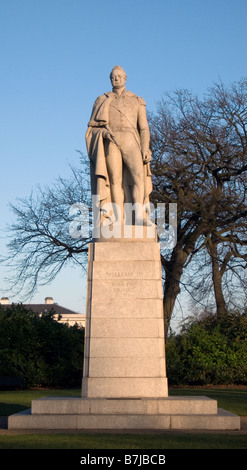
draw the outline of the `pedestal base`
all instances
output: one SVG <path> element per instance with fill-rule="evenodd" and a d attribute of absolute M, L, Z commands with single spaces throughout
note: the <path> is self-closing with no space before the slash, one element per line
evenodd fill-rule
<path fill-rule="evenodd" d="M 97 397 L 118 398 L 141 398 L 145 392 L 145 398 L 154 397 L 160 397 L 160 398 L 168 396 L 168 389 L 167 378 L 163 377 L 125 377 L 127 378 L 119 377 L 108 377 L 104 378 L 84 378 L 82 384 L 82 397 L 99 398 Z"/>
<path fill-rule="evenodd" d="M 196 429 L 201 430 L 240 430 L 240 418 L 232 413 L 217 408 L 217 400 L 201 397 L 176 397 L 137 399 L 71 398 L 49 397 L 32 401 L 32 409 L 8 417 L 8 429 L 47 429 L 54 430 L 58 429 L 69 430 L 174 430 Z"/>
<path fill-rule="evenodd" d="M 162 398 L 168 396 L 165 360 L 165 345 L 160 254 L 160 248 L 155 238 L 150 240 L 146 238 L 141 241 L 137 239 L 125 241 L 91 243 L 89 247 L 88 265 L 87 302 L 87 315 L 85 337 L 84 364 L 82 387 L 82 398 Z"/>

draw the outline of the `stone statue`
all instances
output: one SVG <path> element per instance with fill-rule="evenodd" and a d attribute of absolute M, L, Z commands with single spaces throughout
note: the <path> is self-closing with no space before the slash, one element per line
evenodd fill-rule
<path fill-rule="evenodd" d="M 110 78 L 112 85 L 112 92 L 108 92 L 98 97 L 94 104 L 86 135 L 86 142 L 91 168 L 91 183 L 92 195 L 98 195 L 102 217 L 112 219 L 112 214 L 121 225 L 124 221 L 124 203 L 136 204 L 135 224 L 147 225 L 146 209 L 152 189 L 151 173 L 149 163 L 151 159 L 151 153 L 149 148 L 150 136 L 146 113 L 146 104 L 143 98 L 137 96 L 133 93 L 125 89 L 127 75 L 121 66 L 116 66 L 111 70 Z M 113 210 L 108 211 L 112 203 Z"/>

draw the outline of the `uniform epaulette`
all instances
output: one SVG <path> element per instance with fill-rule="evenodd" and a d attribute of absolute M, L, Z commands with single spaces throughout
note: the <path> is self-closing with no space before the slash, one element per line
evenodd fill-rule
<path fill-rule="evenodd" d="M 146 104 L 145 100 L 141 97 L 137 97 L 138 100 L 140 104 L 146 106 Z"/>

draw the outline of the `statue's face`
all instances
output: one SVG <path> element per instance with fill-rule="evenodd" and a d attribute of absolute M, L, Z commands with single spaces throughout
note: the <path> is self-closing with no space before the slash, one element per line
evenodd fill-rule
<path fill-rule="evenodd" d="M 125 86 L 126 81 L 126 77 L 124 73 L 121 69 L 117 69 L 112 72 L 111 81 L 113 88 L 117 89 L 122 87 Z"/>

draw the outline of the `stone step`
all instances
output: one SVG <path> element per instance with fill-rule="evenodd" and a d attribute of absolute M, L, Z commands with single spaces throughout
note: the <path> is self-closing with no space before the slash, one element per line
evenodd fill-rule
<path fill-rule="evenodd" d="M 149 319 L 158 318 L 163 320 L 163 305 L 162 298 L 157 299 L 155 298 L 122 298 L 106 297 L 105 295 L 103 303 L 101 297 L 92 299 L 91 306 L 93 310 L 94 314 L 93 318 L 112 319 L 120 318 L 125 319 L 126 323 L 127 323 L 129 319 L 136 319 L 134 318 L 143 319 Z"/>
<path fill-rule="evenodd" d="M 125 318 L 116 318 L 92 318 L 90 327 L 91 329 L 91 336 L 102 339 L 107 338 L 120 338 L 118 339 L 127 338 L 164 338 L 164 323 L 163 318 L 129 318 L 127 322 Z"/>
<path fill-rule="evenodd" d="M 141 242 L 143 243 L 131 242 L 124 243 L 118 242 L 111 244 L 109 249 L 109 243 L 97 243 L 89 245 L 89 250 L 88 261 L 108 261 L 106 262 L 115 261 L 141 261 L 145 260 L 154 261 L 160 261 L 160 248 L 159 243 Z"/>
<path fill-rule="evenodd" d="M 114 398 L 116 397 L 120 399 L 125 398 L 149 398 L 153 397 L 160 398 L 168 396 L 168 387 L 167 378 L 163 376 L 157 377 L 114 377 L 93 377 L 84 377 L 82 383 L 82 398 Z"/>
<path fill-rule="evenodd" d="M 137 280 L 140 279 L 154 279 L 161 280 L 161 265 L 159 261 L 141 260 L 127 260 L 129 261 L 123 260 L 112 261 L 106 260 L 108 261 L 94 261 L 93 270 L 89 270 L 88 275 L 88 279 L 98 279 L 102 280 L 107 279 L 112 279 L 117 280 L 128 279 L 126 280 L 133 279 Z"/>
<path fill-rule="evenodd" d="M 102 226 L 99 234 L 92 234 L 96 237 L 92 240 L 98 244 L 102 244 L 106 245 L 108 243 L 115 244 L 126 244 L 133 243 L 131 244 L 140 243 L 144 244 L 149 243 L 157 243 L 158 238 L 157 235 L 157 231 L 155 226 L 124 225 L 125 226 L 114 226 L 114 232 L 109 227 L 105 229 Z"/>
<path fill-rule="evenodd" d="M 42 414 L 31 414 L 31 409 L 9 416 L 8 425 L 8 429 L 37 429 L 41 430 L 50 429 L 54 430 L 59 429 L 74 430 L 78 429 L 83 430 L 145 430 L 186 430 L 190 429 L 211 430 L 240 430 L 240 418 L 232 413 L 219 409 L 217 415 L 147 415 L 137 414 L 139 415 L 104 414 L 88 414 L 82 415 L 70 414 Z"/>
<path fill-rule="evenodd" d="M 165 377 L 166 373 L 166 366 L 164 357 L 156 358 L 158 357 L 145 357 L 145 360 L 143 362 L 143 358 L 137 358 L 136 356 L 134 361 L 130 360 L 130 358 L 122 357 L 119 358 L 115 357 L 111 358 L 103 357 L 90 357 L 90 378 L 104 378 L 108 377 L 111 378 L 126 377 L 133 378 L 160 377 Z"/>
<path fill-rule="evenodd" d="M 150 398 L 140 399 L 119 399 L 114 398 L 110 399 L 103 398 L 59 397 L 49 397 L 33 400 L 31 409 L 33 414 L 90 414 L 95 415 L 108 414 L 130 414 L 135 415 L 139 414 L 176 415 L 217 415 L 217 401 L 203 396 L 193 397 L 185 397 Z"/>
<path fill-rule="evenodd" d="M 128 279 L 130 280 L 122 279 L 113 279 L 109 280 L 103 279 L 95 279 L 92 283 L 92 299 L 96 298 L 100 298 L 102 302 L 104 298 L 114 298 L 122 299 L 123 304 L 126 299 L 162 299 L 163 297 L 161 280 L 157 280 L 153 279 L 150 280 L 146 279 Z"/>

